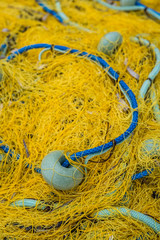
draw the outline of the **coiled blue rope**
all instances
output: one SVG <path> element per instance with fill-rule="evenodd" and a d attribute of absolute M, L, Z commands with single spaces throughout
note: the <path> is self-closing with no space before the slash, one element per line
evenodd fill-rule
<path fill-rule="evenodd" d="M 119 75 L 110 67 L 108 63 L 107 63 L 101 58 L 85 52 L 81 52 L 75 49 L 71 49 L 67 47 L 56 45 L 55 44 L 54 49 L 55 50 L 64 53 L 68 52 L 69 53 L 79 53 L 78 56 L 86 56 L 93 61 L 94 61 L 100 65 L 101 67 L 106 68 L 109 74 L 114 80 L 118 80 Z M 92 154 L 100 153 L 101 152 L 105 153 L 105 150 L 109 150 L 113 145 L 113 141 L 108 143 L 100 146 L 99 147 L 80 152 L 77 153 L 70 156 L 72 160 L 74 160 L 80 157 Z M 18 50 L 9 56 L 8 55 L 7 61 L 9 61 L 14 58 L 17 56 L 15 55 L 21 54 L 32 49 L 38 48 L 51 49 L 53 45 L 49 44 L 36 44 L 32 45 L 26 46 Z M 129 136 L 136 126 L 132 124 L 131 125 L 128 132 L 128 130 L 127 130 L 125 135 L 122 134 L 121 136 L 115 139 L 115 140 L 117 144 L 121 142 L 127 138 L 127 134 Z M 145 170 L 132 176 L 132 180 L 136 180 L 144 177 L 149 175 L 153 170 L 154 169 L 150 170 Z M 4 152 L 8 154 L 9 148 L 10 147 L 3 145 L 1 147 Z M 67 159 L 63 164 L 64 167 L 68 167 L 69 163 Z M 39 168 L 34 168 L 34 169 L 37 173 L 41 173 L 41 169 Z M 32 169 L 32 166 L 28 164 L 25 166 Z M 11 158 L 14 154 L 14 152 L 10 151 Z M 18 161 L 20 156 L 18 153 L 16 157 Z M 135 110 L 137 107 L 136 102 L 135 104 Z M 123 87 L 123 81 L 122 83 L 122 89 Z M 136 110 L 136 114 L 139 114 Z M 138 120 L 137 118 L 136 122 L 136 124 Z M 125 91 L 127 92 L 127 88 Z"/>
<path fill-rule="evenodd" d="M 113 70 L 106 61 L 99 57 L 92 54 L 88 54 L 87 52 L 80 52 L 79 50 L 73 49 L 68 48 L 68 47 L 57 45 L 52 46 L 51 44 L 34 44 L 32 45 L 26 46 L 16 51 L 12 54 L 8 56 L 6 60 L 9 61 L 13 59 L 18 55 L 30 50 L 33 49 L 43 48 L 48 50 L 49 48 L 51 49 L 62 53 L 77 54 L 77 56 L 81 57 L 85 56 L 88 59 L 93 61 L 98 64 L 107 72 L 110 77 L 116 81 L 118 81 L 119 76 L 118 73 Z M 123 80 L 119 80 L 119 84 L 123 93 L 128 97 L 130 105 L 132 109 L 132 121 L 129 127 L 125 132 L 115 139 L 115 144 L 119 144 L 129 137 L 136 127 L 138 122 L 138 112 L 137 108 L 138 108 L 137 102 L 134 94 L 131 90 Z M 73 161 L 81 157 L 99 153 L 106 151 L 113 147 L 113 141 L 110 141 L 110 142 L 100 146 L 90 149 L 83 151 L 81 151 L 71 155 L 70 157 Z M 68 160 L 66 159 L 63 163 L 64 168 L 65 167 L 69 167 L 70 164 Z M 9 147 L 7 146 L 5 150 L 5 152 L 9 152 Z M 14 152 L 12 152 L 8 154 L 10 154 L 12 157 L 13 153 Z M 5 148 L 4 144 L 3 146 L 3 150 Z M 40 172 L 40 169 L 38 169 L 38 172 Z M 18 158 L 19 160 L 19 156 L 18 154 Z"/>

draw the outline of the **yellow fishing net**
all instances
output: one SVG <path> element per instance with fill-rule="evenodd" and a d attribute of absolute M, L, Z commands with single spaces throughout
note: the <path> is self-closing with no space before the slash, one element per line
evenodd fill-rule
<path fill-rule="evenodd" d="M 47 184 L 40 174 L 34 172 L 34 166 L 40 167 L 42 159 L 50 152 L 56 150 L 62 150 L 71 154 L 101 145 L 110 141 L 122 134 L 131 124 L 132 112 L 120 89 L 98 65 L 84 58 L 50 51 L 44 53 L 41 60 L 37 60 L 40 50 L 32 50 L 17 57 L 9 62 L 2 58 L 0 62 L 0 67 L 3 77 L 0 83 L 0 137 L 8 146 L 21 156 L 19 160 L 10 157 L 6 154 L 0 164 L 0 239 L 87 239 L 112 239 L 116 240 L 127 239 L 137 239 L 140 235 L 148 239 L 158 239 L 158 235 L 146 225 L 129 217 L 120 216 L 107 218 L 101 221 L 92 218 L 93 214 L 105 208 L 124 206 L 150 216 L 158 222 L 160 221 L 160 190 L 159 159 L 148 154 L 144 155 L 141 151 L 144 140 L 154 139 L 156 145 L 160 140 L 160 125 L 156 121 L 152 109 L 153 105 L 148 93 L 145 101 L 138 101 L 139 107 L 139 122 L 133 136 L 121 144 L 116 146 L 111 157 L 106 162 L 96 163 L 107 158 L 110 152 L 93 158 L 94 163 L 89 161 L 87 165 L 87 174 L 83 182 L 75 189 L 68 191 L 58 191 Z M 137 99 L 142 85 L 155 65 L 155 57 L 150 49 L 130 41 L 130 37 L 137 34 L 146 33 L 145 38 L 160 48 L 160 25 L 141 11 L 128 13 L 111 10 L 93 1 L 85 0 L 76 1 L 62 0 L 61 5 L 63 12 L 74 22 L 90 30 L 90 32 L 86 32 L 75 27 L 62 25 L 52 16 L 44 12 L 40 6 L 33 0 L 1 0 L 0 17 L 0 44 L 8 43 L 8 55 L 14 50 L 31 44 L 44 43 L 63 45 L 100 56 L 108 62 L 133 91 Z M 113 56 L 109 57 L 97 50 L 97 45 L 101 39 L 107 32 L 117 31 L 123 35 L 123 43 Z M 30 209 L 9 206 L 13 202 L 22 199 L 35 199 L 43 202 L 45 206 L 50 206 L 51 212 L 40 211 L 36 208 Z M 147 177 L 134 181 L 130 180 L 134 174 L 154 167 L 154 172 Z M 143 4 L 160 11 L 159 0 L 150 1 L 144 0 Z M 127 72 L 127 66 L 134 70 L 140 76 L 138 81 Z M 157 99 L 160 95 L 159 75 L 155 81 Z M 50 8 L 55 9 L 55 1 L 44 1 Z M 80 158 L 80 164 L 85 167 L 85 158 Z M 32 169 L 26 169 L 26 163 L 32 164 Z M 24 143 L 25 142 L 29 153 L 28 157 Z"/>

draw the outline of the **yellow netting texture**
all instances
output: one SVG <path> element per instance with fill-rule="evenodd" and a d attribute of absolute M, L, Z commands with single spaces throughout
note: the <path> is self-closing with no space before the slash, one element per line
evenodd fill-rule
<path fill-rule="evenodd" d="M 3 77 L 0 83 L 0 136 L 7 145 L 21 155 L 20 160 L 9 159 L 7 154 L 0 165 L 0 239 L 66 239 L 70 240 L 105 239 L 135 239 L 141 236 L 151 239 L 158 239 L 158 235 L 146 225 L 131 218 L 122 216 L 107 218 L 103 221 L 91 219 L 92 214 L 105 208 L 124 206 L 151 216 L 158 222 L 160 218 L 160 189 L 159 158 L 142 154 L 141 149 L 145 140 L 154 139 L 156 145 L 160 140 L 160 124 L 156 122 L 152 109 L 153 104 L 148 93 L 145 101 L 139 101 L 139 122 L 133 136 L 120 145 L 116 146 L 112 156 L 105 163 L 98 163 L 88 162 L 86 179 L 75 189 L 65 192 L 56 190 L 48 185 L 40 174 L 34 172 L 34 167 L 40 165 L 43 158 L 50 152 L 54 150 L 62 150 L 73 153 L 98 146 L 108 142 L 122 134 L 130 125 L 132 114 L 131 110 L 120 89 L 98 65 L 86 59 L 67 54 L 59 54 L 54 51 L 49 51 L 43 54 L 41 62 L 37 59 L 40 50 L 32 50 L 9 62 L 2 58 L 0 62 L 0 67 Z M 0 44 L 8 43 L 8 55 L 14 50 L 30 44 L 43 43 L 62 45 L 97 55 L 105 59 L 129 86 L 138 98 L 140 88 L 155 64 L 155 58 L 150 49 L 130 41 L 130 37 L 138 34 L 145 33 L 148 40 L 160 48 L 160 26 L 158 22 L 151 19 L 141 11 L 128 13 L 110 10 L 94 1 L 84 0 L 75 1 L 71 0 L 61 0 L 62 9 L 71 21 L 92 31 L 87 32 L 72 26 L 60 24 L 54 17 L 44 12 L 40 6 L 33 0 L 1 0 L 0 6 Z M 123 42 L 119 49 L 112 57 L 108 57 L 96 49 L 101 38 L 107 33 L 117 31 L 123 35 Z M 57 204 L 62 207 L 49 212 L 10 206 L 11 202 L 28 198 L 42 201 L 52 208 Z M 156 169 L 149 177 L 131 182 L 132 174 L 151 168 Z M 159 0 L 143 0 L 142 2 L 148 6 L 160 11 Z M 140 75 L 139 82 L 127 72 L 127 66 L 131 68 Z M 160 94 L 159 75 L 155 81 L 156 93 L 159 100 Z M 105 160 L 109 156 L 109 152 L 92 159 L 96 161 Z M 55 9 L 55 1 L 44 1 L 50 8 Z M 32 164 L 33 168 L 30 170 L 25 168 L 25 162 Z M 28 149 L 29 157 L 27 157 L 24 140 Z M 84 167 L 84 157 L 80 161 Z M 122 103 L 122 99 L 126 101 L 127 106 Z M 127 58 L 128 64 L 124 64 Z"/>

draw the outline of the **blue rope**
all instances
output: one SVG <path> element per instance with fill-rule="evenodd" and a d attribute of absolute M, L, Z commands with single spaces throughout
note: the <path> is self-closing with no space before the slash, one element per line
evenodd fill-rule
<path fill-rule="evenodd" d="M 2 44 L 0 47 L 0 51 L 4 50 L 7 46 L 6 44 Z"/>
<path fill-rule="evenodd" d="M 6 61 L 9 61 L 13 59 L 18 55 L 33 49 L 44 48 L 50 48 L 53 46 L 50 44 L 32 44 L 34 45 L 29 45 L 19 49 L 12 54 L 7 57 Z"/>
<path fill-rule="evenodd" d="M 15 153 L 14 151 L 9 149 L 9 146 L 5 145 L 0 145 L 0 149 L 1 149 L 6 153 L 10 152 L 9 153 L 9 156 L 12 157 L 16 154 Z M 19 160 L 20 156 L 18 153 L 16 156 L 16 160 Z M 3 144 L 3 142 L 4 141 L 0 140 L 0 144 Z"/>
<path fill-rule="evenodd" d="M 40 174 L 41 174 L 41 168 L 35 167 L 34 170 L 36 172 Z M 32 169 L 32 164 L 28 164 L 24 167 L 31 169 Z"/>
<path fill-rule="evenodd" d="M 92 54 L 88 54 L 87 52 L 80 52 L 80 51 L 75 49 L 71 49 L 71 48 L 59 45 L 55 45 L 53 46 L 50 44 L 44 44 L 40 43 L 42 44 L 35 44 L 26 46 L 20 49 L 19 49 L 12 54 L 8 56 L 6 60 L 9 61 L 16 57 L 18 55 L 28 51 L 34 49 L 44 48 L 49 49 L 53 48 L 56 51 L 63 53 L 67 53 L 67 52 L 71 54 L 79 54 L 77 55 L 81 57 L 84 56 L 88 58 L 88 59 L 93 61 L 99 64 L 102 68 L 106 69 L 108 73 L 114 80 L 118 80 L 119 76 L 118 73 L 113 70 L 113 68 L 111 68 L 107 62 L 100 57 L 96 56 Z"/>
<path fill-rule="evenodd" d="M 87 32 L 91 32 L 90 30 L 76 23 L 71 21 L 62 11 L 61 9 L 61 5 L 59 1 L 57 0 L 56 1 L 55 3 L 56 11 L 50 9 L 41 1 L 43 0 L 36 0 L 36 1 L 43 9 L 45 11 L 52 15 L 61 23 L 65 25 L 69 25 L 77 28 L 80 30 L 86 31 Z"/>
<path fill-rule="evenodd" d="M 111 76 L 114 80 L 118 80 L 119 76 L 109 65 L 109 64 L 100 57 L 96 56 L 92 54 L 88 54 L 87 52 L 81 52 L 75 49 L 71 49 L 67 47 L 58 45 L 55 45 L 54 47 L 50 44 L 36 44 L 32 45 L 26 46 L 18 50 L 9 56 L 8 55 L 7 61 L 9 61 L 14 58 L 17 56 L 15 55 L 21 54 L 27 51 L 32 49 L 43 48 L 50 49 L 53 47 L 54 50 L 57 51 L 64 53 L 69 52 L 67 53 L 75 54 L 79 54 L 76 56 L 85 56 L 89 59 L 99 64 L 102 68 L 107 69 Z M 108 149 L 112 147 L 113 147 L 113 141 L 95 148 L 84 151 L 79 152 L 72 155 L 69 157 L 73 160 L 75 160 L 78 158 L 95 153 L 97 153 Z M 138 111 L 134 111 L 133 114 L 133 119 L 131 124 L 124 134 L 115 139 L 116 144 L 118 144 L 125 140 L 134 130 L 137 124 L 138 120 Z M 133 93 L 125 83 L 121 80 L 119 83 L 121 87 L 129 97 L 131 101 L 131 105 L 133 109 L 137 109 L 137 103 L 135 97 Z M 152 173 L 153 169 L 149 170 L 145 170 L 132 176 L 132 180 L 136 180 L 147 176 Z M 9 147 L 1 144 L 0 148 L 6 153 L 8 153 L 9 149 Z M 63 164 L 64 167 L 69 167 L 70 163 L 67 159 Z M 41 173 L 41 169 L 36 167 L 35 166 L 34 171 L 38 173 Z M 26 167 L 31 169 L 33 165 L 27 164 Z M 14 152 L 10 150 L 10 154 L 11 158 L 14 154 Z M 17 161 L 20 157 L 18 153 L 16 157 Z"/>
<path fill-rule="evenodd" d="M 6 60 L 9 61 L 16 57 L 18 55 L 33 49 L 44 48 L 48 49 L 49 48 L 62 53 L 77 54 L 78 57 L 84 56 L 88 59 L 93 61 L 99 64 L 114 80 L 118 80 L 119 76 L 118 73 L 113 70 L 106 61 L 99 57 L 92 54 L 88 54 L 87 52 L 81 52 L 78 50 L 59 45 L 52 46 L 51 44 L 35 44 L 27 46 L 26 46 L 20 49 L 19 49 L 9 56 L 8 56 Z M 125 95 L 127 95 L 130 101 L 131 106 L 133 110 L 133 112 L 132 121 L 130 126 L 125 132 L 115 139 L 115 144 L 119 144 L 129 137 L 136 127 L 138 122 L 138 113 L 137 109 L 138 107 L 137 102 L 135 96 L 131 90 L 126 83 L 122 80 L 121 81 L 120 79 L 119 84 Z M 113 141 L 110 141 L 110 142 L 100 146 L 90 149 L 83 151 L 81 151 L 70 156 L 71 160 L 75 160 L 78 158 L 86 156 L 91 154 L 98 153 L 102 151 L 110 149 L 113 145 Z M 63 164 L 64 167 L 69 167 L 70 163 L 67 159 Z M 7 146 L 7 151 L 9 151 L 9 149 Z M 40 171 L 38 168 L 38 172 Z"/>
<path fill-rule="evenodd" d="M 150 169 L 152 170 L 147 169 L 149 170 L 145 170 L 139 173 L 135 174 L 132 176 L 132 180 L 135 180 L 140 179 L 144 177 L 149 176 L 154 170 L 154 168 Z"/>
<path fill-rule="evenodd" d="M 52 15 L 61 23 L 63 23 L 63 20 L 61 16 L 55 11 L 48 8 L 45 4 L 40 1 L 42 0 L 35 0 L 38 4 L 38 5 L 42 7 L 45 12 L 47 12 Z"/>

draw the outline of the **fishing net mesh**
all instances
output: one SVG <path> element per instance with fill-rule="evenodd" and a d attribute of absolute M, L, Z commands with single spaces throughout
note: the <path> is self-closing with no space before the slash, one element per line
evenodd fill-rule
<path fill-rule="evenodd" d="M 1 187 L 0 196 L 0 238 L 13 239 L 135 239 L 139 236 L 144 236 L 148 239 L 158 239 L 157 235 L 146 225 L 129 217 L 120 216 L 107 218 L 101 221 L 93 218 L 93 214 L 103 209 L 125 206 L 151 216 L 159 222 L 160 199 L 156 197 L 160 194 L 159 158 L 141 152 L 144 140 L 153 139 L 155 145 L 159 143 L 160 129 L 159 125 L 156 121 L 152 110 L 153 105 L 148 94 L 145 100 L 138 100 L 139 108 L 139 122 L 134 135 L 121 144 L 116 146 L 111 157 L 102 163 L 97 162 L 108 158 L 110 152 L 93 158 L 94 163 L 89 161 L 87 165 L 87 174 L 83 182 L 75 189 L 68 191 L 57 191 L 46 183 L 40 174 L 34 172 L 34 167 L 40 167 L 42 159 L 53 150 L 63 150 L 67 153 L 71 154 L 101 145 L 110 141 L 122 134 L 130 125 L 132 118 L 132 112 L 129 104 L 121 92 L 118 83 L 114 83 L 102 68 L 84 57 L 80 57 L 76 55 L 62 54 L 49 50 L 43 54 L 41 60 L 37 60 L 40 50 L 32 50 L 17 57 L 9 62 L 2 58 L 0 62 L 0 67 L 3 78 L 0 83 L 0 138 L 12 149 L 21 156 L 18 162 L 15 157 L 11 158 L 6 153 L 0 163 L 0 183 Z M 16 49 L 30 44 L 43 43 L 62 45 L 97 55 L 105 59 L 128 85 L 132 90 L 138 99 L 139 91 L 142 85 L 155 65 L 155 56 L 150 49 L 130 41 L 130 37 L 145 32 L 145 38 L 160 48 L 160 31 L 159 24 L 146 16 L 143 12 L 134 12 L 128 13 L 109 10 L 94 1 L 73 1 L 65 0 L 61 1 L 62 11 L 73 21 L 86 28 L 91 29 L 88 33 L 75 27 L 62 25 L 52 16 L 46 14 L 36 2 L 31 0 L 2 0 L 0 12 L 0 42 L 8 45 L 8 55 Z M 123 43 L 115 54 L 109 57 L 102 53 L 97 51 L 97 45 L 106 32 L 117 31 L 123 35 Z M 45 206 L 50 206 L 51 212 L 40 211 L 36 208 L 30 209 L 9 206 L 13 202 L 22 199 L 35 199 L 43 202 Z M 131 181 L 133 174 L 152 168 L 156 169 L 151 175 L 143 179 Z M 147 0 L 142 3 L 155 9 L 160 10 L 159 0 L 151 1 Z M 139 75 L 139 81 L 130 75 L 127 70 L 128 66 Z M 159 75 L 155 81 L 157 99 L 160 95 Z M 55 9 L 55 1 L 45 1 L 51 9 Z M 81 158 L 80 163 L 85 168 L 85 159 Z M 26 163 L 32 164 L 32 169 L 26 169 Z M 157 196 L 152 198 L 154 192 Z"/>

